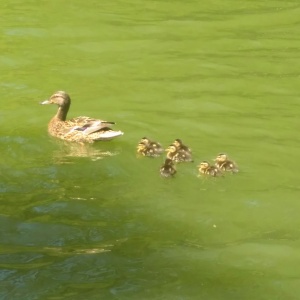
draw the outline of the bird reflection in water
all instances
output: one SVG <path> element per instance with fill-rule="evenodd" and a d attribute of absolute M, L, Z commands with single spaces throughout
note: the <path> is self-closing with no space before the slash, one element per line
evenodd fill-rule
<path fill-rule="evenodd" d="M 53 159 L 55 163 L 60 164 L 71 164 L 76 162 L 72 158 L 88 158 L 94 161 L 117 155 L 121 152 L 117 149 L 108 149 L 108 147 L 103 147 L 99 148 L 99 145 L 90 144 L 76 143 L 72 143 L 59 141 L 55 141 L 59 146 L 59 148 L 53 152 Z"/>

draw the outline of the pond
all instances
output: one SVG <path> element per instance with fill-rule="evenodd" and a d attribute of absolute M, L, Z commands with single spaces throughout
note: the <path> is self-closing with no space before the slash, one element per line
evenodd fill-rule
<path fill-rule="evenodd" d="M 1 67 L 0 204 L 0 261 L 1 299 L 215 299 L 299 299 L 300 257 L 299 184 L 299 87 L 300 7 L 298 1 L 166 1 L 57 1 L 9 1 L 2 4 L 0 58 Z M 112 141 L 83 145 L 61 141 L 47 135 L 47 124 L 58 108 L 38 104 L 57 90 L 65 90 L 71 95 L 72 103 L 68 118 L 84 115 L 116 122 L 115 128 L 124 131 L 124 135 Z M 164 160 L 164 155 L 158 158 L 136 157 L 137 142 L 144 136 L 159 141 L 165 148 L 178 137 L 192 149 L 194 162 L 177 164 L 177 175 L 170 179 L 160 178 L 159 169 Z M 211 161 L 219 152 L 225 152 L 238 163 L 241 172 L 218 178 L 198 177 L 197 165 L 203 160 Z"/>

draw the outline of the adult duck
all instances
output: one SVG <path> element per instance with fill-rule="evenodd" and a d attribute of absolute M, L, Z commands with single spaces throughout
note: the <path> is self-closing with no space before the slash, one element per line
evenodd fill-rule
<path fill-rule="evenodd" d="M 49 134 L 53 136 L 67 141 L 74 142 L 85 143 L 83 142 L 92 143 L 95 141 L 106 140 L 110 140 L 119 136 L 123 135 L 123 131 L 115 131 L 110 128 L 111 125 L 116 124 L 113 122 L 105 121 L 84 116 L 80 116 L 66 121 L 67 114 L 69 110 L 71 103 L 71 98 L 66 92 L 62 91 L 57 91 L 47 100 L 41 102 L 41 104 L 54 104 L 58 105 L 58 109 L 56 114 L 50 121 L 48 125 L 48 130 Z"/>

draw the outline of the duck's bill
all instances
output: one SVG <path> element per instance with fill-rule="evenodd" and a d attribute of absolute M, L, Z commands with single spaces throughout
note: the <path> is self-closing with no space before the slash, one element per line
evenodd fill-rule
<path fill-rule="evenodd" d="M 50 101 L 48 100 L 43 100 L 45 101 L 41 101 L 40 104 L 42 105 L 46 104 L 50 104 Z"/>
<path fill-rule="evenodd" d="M 97 139 L 95 140 L 110 140 L 119 136 L 123 135 L 124 133 L 121 131 L 106 131 L 101 133 L 100 133 Z"/>

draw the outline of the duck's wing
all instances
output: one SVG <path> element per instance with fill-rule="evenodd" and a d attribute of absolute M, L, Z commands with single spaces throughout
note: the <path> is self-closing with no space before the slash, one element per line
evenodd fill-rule
<path fill-rule="evenodd" d="M 100 129 L 108 127 L 115 124 L 115 122 L 105 121 L 103 120 L 90 118 L 90 117 L 81 116 L 69 120 L 65 122 L 65 126 L 71 131 L 75 130 L 80 131 L 84 134 L 86 135 L 99 131 Z"/>
<path fill-rule="evenodd" d="M 60 131 L 62 131 L 62 138 L 65 139 L 75 141 L 86 141 L 90 142 L 100 140 L 109 140 L 121 135 L 123 135 L 123 132 L 117 131 L 112 130 L 109 126 L 110 126 L 116 123 L 97 119 L 90 118 L 90 117 L 81 116 L 69 120 L 64 122 L 64 128 Z"/>
<path fill-rule="evenodd" d="M 71 141 L 80 142 L 90 142 L 105 140 L 110 140 L 116 137 L 123 135 L 123 131 L 114 131 L 107 127 L 98 130 L 98 131 L 87 134 L 83 131 L 82 132 L 82 127 L 74 127 L 68 131 L 64 131 L 66 132 L 60 137 L 63 139 Z"/>

